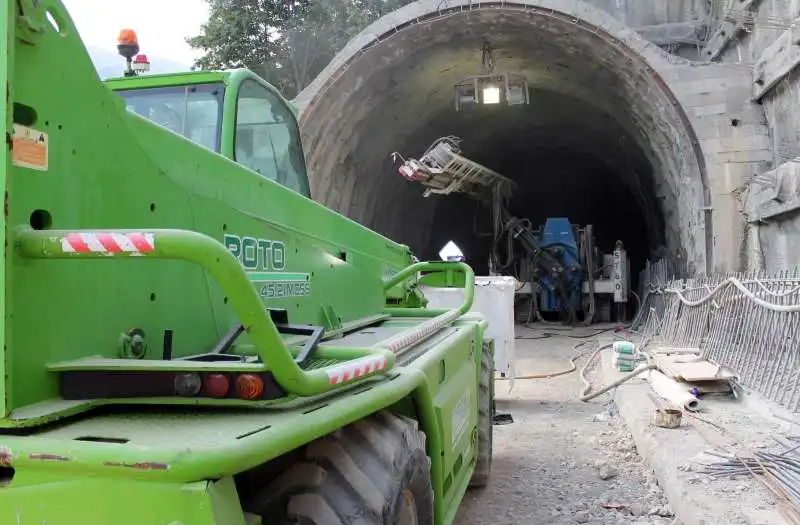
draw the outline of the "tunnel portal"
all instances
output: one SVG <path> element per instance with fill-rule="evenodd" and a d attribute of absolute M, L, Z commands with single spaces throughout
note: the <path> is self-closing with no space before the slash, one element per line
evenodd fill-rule
<path fill-rule="evenodd" d="M 609 253 L 617 239 L 623 241 L 631 257 L 634 277 L 647 259 L 666 254 L 692 271 L 704 271 L 710 259 L 711 234 L 704 166 L 691 126 L 656 69 L 676 60 L 603 13 L 582 3 L 545 1 L 489 3 L 448 2 L 449 9 L 442 9 L 439 2 L 418 1 L 380 20 L 357 37 L 296 100 L 302 110 L 301 120 L 314 198 L 397 241 L 408 244 L 420 258 L 432 259 L 449 239 L 457 243 L 477 273 L 486 273 L 490 244 L 488 215 L 466 196 L 423 196 L 423 188 L 400 177 L 391 152 L 418 157 L 437 138 L 451 134 L 461 138 L 462 154 L 516 181 L 517 187 L 510 204 L 512 213 L 539 225 L 552 216 L 566 217 L 578 225 L 593 224 L 600 252 Z M 454 84 L 481 71 L 483 41 L 491 43 L 496 72 L 523 74 L 529 83 L 530 104 L 518 106 L 480 106 L 474 111 L 455 111 Z M 572 11 L 558 9 L 567 3 Z"/>

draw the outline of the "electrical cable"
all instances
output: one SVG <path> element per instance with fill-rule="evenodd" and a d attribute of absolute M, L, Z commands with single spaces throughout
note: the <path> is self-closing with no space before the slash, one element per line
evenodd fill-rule
<path fill-rule="evenodd" d="M 547 335 L 549 337 L 561 337 L 569 339 L 590 339 L 598 336 L 602 334 L 613 330 L 616 331 L 622 331 L 624 328 L 620 326 L 615 326 L 607 328 L 595 330 L 592 334 L 572 335 L 567 335 L 552 332 L 563 331 L 573 330 L 570 328 L 548 328 L 549 332 L 543 332 L 543 335 Z M 537 328 L 530 326 L 530 323 L 526 323 L 525 327 L 532 330 L 537 330 Z M 523 337 L 515 337 L 521 339 L 527 339 Z"/>
<path fill-rule="evenodd" d="M 515 336 L 515 340 L 541 340 L 548 339 L 552 337 L 551 334 L 544 334 L 541 336 L 537 337 Z"/>
<path fill-rule="evenodd" d="M 580 370 L 579 375 L 584 386 L 579 399 L 584 402 L 588 401 L 603 394 L 648 370 L 658 368 L 654 363 L 650 363 L 643 367 L 638 368 L 632 372 L 595 392 L 590 394 L 592 386 L 586 375 L 589 366 L 603 350 L 613 347 L 613 343 L 609 343 L 600 346 L 595 350 Z M 499 380 L 529 380 L 548 379 L 569 374 L 577 370 L 576 362 L 588 352 L 582 352 L 569 359 L 570 367 L 561 371 L 546 373 L 525 374 L 518 376 L 495 378 Z M 515 337 L 515 339 L 530 340 L 548 339 L 554 337 L 559 337 L 569 339 L 585 339 L 577 343 L 572 347 L 573 351 L 588 343 L 592 339 L 603 333 L 613 330 L 620 332 L 627 328 L 618 326 L 598 330 L 593 334 L 582 336 L 572 336 L 545 332 L 539 337 Z"/>
<path fill-rule="evenodd" d="M 510 377 L 505 377 L 497 378 L 497 380 L 526 380 L 547 379 L 569 374 L 573 372 L 577 369 L 576 361 L 580 358 L 584 356 L 587 352 L 579 353 L 570 358 L 570 368 L 555 372 L 547 373 L 525 374 L 525 375 Z M 573 346 L 571 350 L 575 351 L 582 346 L 586 344 L 589 341 L 582 341 Z"/>

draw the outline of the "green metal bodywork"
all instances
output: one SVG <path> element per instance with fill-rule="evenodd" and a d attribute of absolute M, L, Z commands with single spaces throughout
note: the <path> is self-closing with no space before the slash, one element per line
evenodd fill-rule
<path fill-rule="evenodd" d="M 276 95 L 297 118 L 297 111 L 277 91 L 247 70 L 141 77 L 101 82 L 66 10 L 58 0 L 2 0 L 0 77 L 9 90 L 1 103 L 7 140 L 0 173 L 6 192 L 0 279 L 4 290 L 0 387 L 0 523 L 64 525 L 137 524 L 233 525 L 259 523 L 242 511 L 234 481 L 237 476 L 376 411 L 388 409 L 416 419 L 427 436 L 437 525 L 452 523 L 476 461 L 478 377 L 486 321 L 470 312 L 474 277 L 469 267 L 459 263 L 417 263 L 408 249 L 318 204 L 302 191 L 294 191 L 234 162 L 236 93 L 245 79 L 256 80 Z M 257 401 L 166 396 L 131 396 L 65 399 L 61 389 L 63 374 L 75 371 L 106 374 L 199 372 L 269 372 L 285 395 Z M 128 110 L 114 91 L 194 84 L 225 85 L 218 154 Z M 296 362 L 306 337 L 282 333 L 265 308 L 284 310 L 292 324 L 324 327 L 324 338 L 305 363 Z M 467 297 L 459 310 L 420 309 L 423 302 L 417 284 L 465 288 Z M 239 322 L 245 330 L 229 351 L 238 361 L 203 362 L 183 359 L 209 351 Z M 46 166 L 23 154 L 22 132 L 46 136 Z M 132 359 L 127 346 L 132 328 L 143 332 L 145 354 Z M 172 359 L 162 357 L 162 333 L 172 330 Z M 375 359 L 383 365 L 354 375 L 353 366 Z M 118 250 L 109 250 L 103 240 L 116 239 Z"/>

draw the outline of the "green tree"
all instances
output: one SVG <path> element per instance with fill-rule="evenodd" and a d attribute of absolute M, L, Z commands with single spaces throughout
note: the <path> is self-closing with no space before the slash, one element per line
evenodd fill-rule
<path fill-rule="evenodd" d="M 204 70 L 243 67 L 250 68 L 263 77 L 280 85 L 282 75 L 277 71 L 281 68 L 280 59 L 283 54 L 281 37 L 278 31 L 289 24 L 298 16 L 296 11 L 303 8 L 303 1 L 277 0 L 207 0 L 209 7 L 209 17 L 207 22 L 201 26 L 201 34 L 187 39 L 190 46 L 204 51 L 204 55 L 194 63 L 194 67 Z"/>
<path fill-rule="evenodd" d="M 202 26 L 200 35 L 186 39 L 192 47 L 204 51 L 204 55 L 195 63 L 195 68 L 206 69 L 248 67 L 281 89 L 287 96 L 292 97 L 311 82 L 349 40 L 373 21 L 413 0 L 209 0 L 209 21 Z"/>

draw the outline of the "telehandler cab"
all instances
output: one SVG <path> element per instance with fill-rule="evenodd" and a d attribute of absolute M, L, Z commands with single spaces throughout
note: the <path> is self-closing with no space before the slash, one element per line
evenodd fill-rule
<path fill-rule="evenodd" d="M 471 312 L 474 272 L 462 262 L 417 262 L 408 249 L 318 204 L 310 198 L 295 110 L 275 89 L 249 71 L 202 72 L 101 81 L 66 9 L 59 0 L 3 0 L 0 74 L 7 93 L 2 105 L 6 140 L 2 176 L 5 192 L 3 271 L 0 443 L 0 524 L 63 525 L 450 524 L 468 487 L 487 484 L 492 456 L 493 342 L 484 339 L 486 320 Z M 464 304 L 453 310 L 428 309 L 419 285 L 465 288 Z"/>

